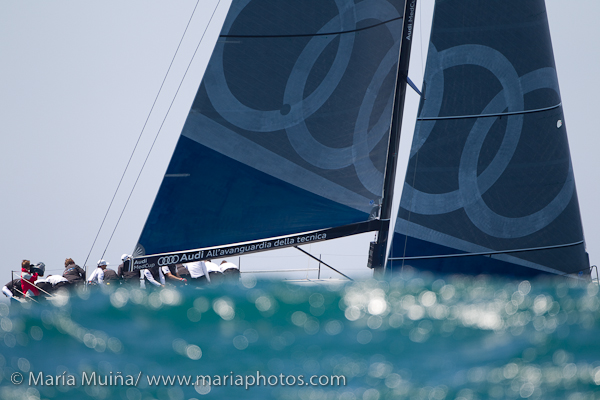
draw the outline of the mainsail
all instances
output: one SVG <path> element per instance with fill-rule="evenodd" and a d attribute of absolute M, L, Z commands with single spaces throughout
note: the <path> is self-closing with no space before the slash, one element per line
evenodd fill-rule
<path fill-rule="evenodd" d="M 319 240 L 379 229 L 385 170 L 398 73 L 399 53 L 406 5 L 404 0 L 305 0 L 301 2 L 268 0 L 234 0 L 232 4 L 167 171 L 136 248 L 135 256 L 194 251 L 205 248 L 226 246 L 213 256 L 259 250 L 272 246 Z M 301 236 L 238 246 L 230 245 L 283 237 L 287 235 Z M 160 264 L 181 261 L 182 256 L 162 258 Z M 206 258 L 206 253 L 197 252 L 182 258 Z"/>
<path fill-rule="evenodd" d="M 479 273 L 495 273 L 526 276 L 545 272 L 562 274 L 583 272 L 589 269 L 560 95 L 544 0 L 511 0 L 497 1 L 461 0 L 436 2 L 420 107 L 397 220 L 387 266 L 388 271 L 399 271 L 403 265 L 446 272 Z"/>

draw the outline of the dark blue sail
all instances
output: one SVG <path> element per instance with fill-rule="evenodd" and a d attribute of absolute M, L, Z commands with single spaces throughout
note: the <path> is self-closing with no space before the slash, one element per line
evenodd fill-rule
<path fill-rule="evenodd" d="M 314 0 L 292 1 L 266 0 L 234 0 L 232 4 L 173 156 L 137 246 L 136 255 L 173 252 L 268 238 L 366 222 L 379 216 L 397 73 L 405 0 Z"/>
<path fill-rule="evenodd" d="M 524 276 L 542 273 L 578 273 L 589 269 L 560 95 L 544 0 L 515 0 L 493 1 L 470 0 L 440 1 L 436 2 L 421 102 L 387 268 L 395 272 L 405 265 L 451 273 L 492 273 Z"/>

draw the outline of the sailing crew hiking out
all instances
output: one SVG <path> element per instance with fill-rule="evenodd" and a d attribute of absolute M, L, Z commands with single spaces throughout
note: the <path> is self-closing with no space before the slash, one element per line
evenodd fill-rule
<path fill-rule="evenodd" d="M 130 271 L 133 258 L 128 254 L 123 254 L 117 272 L 108 268 L 108 262 L 102 259 L 98 261 L 97 267 L 86 281 L 86 271 L 77 265 L 72 258 L 66 258 L 65 263 L 65 268 L 62 275 L 51 275 L 44 277 L 45 269 L 44 263 L 33 264 L 28 260 L 23 260 L 21 267 L 21 276 L 6 283 L 2 288 L 2 292 L 6 297 L 16 300 L 43 295 L 51 295 L 59 289 L 74 287 L 87 283 L 91 285 L 123 284 L 130 283 L 139 284 L 141 288 L 163 287 L 167 284 L 179 286 L 189 284 L 198 287 L 210 284 L 215 285 L 224 281 L 231 282 L 238 281 L 240 276 L 239 268 L 234 264 L 225 260 L 218 265 L 210 260 L 160 267 L 156 265 L 147 269 Z M 146 285 L 146 280 L 150 285 Z"/>
<path fill-rule="evenodd" d="M 239 280 L 239 269 L 235 264 L 226 261 L 222 261 L 220 266 L 210 260 L 180 264 L 177 265 L 177 271 L 179 276 L 190 276 L 190 284 L 197 286 L 203 286 L 209 284 L 217 284 L 223 282 L 223 281 L 232 282 Z"/>

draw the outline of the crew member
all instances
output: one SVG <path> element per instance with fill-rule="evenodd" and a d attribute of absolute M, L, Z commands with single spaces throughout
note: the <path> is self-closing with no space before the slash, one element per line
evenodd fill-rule
<path fill-rule="evenodd" d="M 195 261 L 197 262 L 186 263 L 182 265 L 189 271 L 190 277 L 190 283 L 195 285 L 200 286 L 210 283 L 210 279 L 208 270 L 204 261 Z"/>
<path fill-rule="evenodd" d="M 208 271 L 209 280 L 212 284 L 219 283 L 223 280 L 223 275 L 219 266 L 215 263 L 211 262 L 211 260 L 206 260 L 205 263 L 206 267 Z"/>
<path fill-rule="evenodd" d="M 141 275 L 140 282 L 142 287 L 146 287 L 145 286 L 144 278 L 148 280 L 153 286 L 161 287 L 165 285 L 165 280 L 164 275 L 161 269 L 158 265 L 154 265 L 153 267 L 141 270 Z"/>
<path fill-rule="evenodd" d="M 35 283 L 35 286 L 38 288 L 42 295 L 46 295 L 51 293 L 53 287 L 52 283 L 47 280 L 47 278 L 38 278 Z"/>
<path fill-rule="evenodd" d="M 187 283 L 187 279 L 179 277 L 176 271 L 175 266 L 171 267 L 172 266 L 164 266 L 162 267 L 161 268 L 162 272 L 166 279 L 173 281 L 174 281 L 180 284 L 184 284 Z"/>
<path fill-rule="evenodd" d="M 86 272 L 82 268 L 75 264 L 74 260 L 71 258 L 67 258 L 65 261 L 65 270 L 62 276 L 67 279 L 70 284 L 79 284 L 85 282 L 86 276 Z"/>
<path fill-rule="evenodd" d="M 224 279 L 228 281 L 235 281 L 239 280 L 240 274 L 239 267 L 234 264 L 225 260 L 223 261 L 222 261 L 220 265 L 220 269 L 223 274 Z"/>
<path fill-rule="evenodd" d="M 105 268 L 104 271 L 104 280 L 105 284 L 118 284 L 119 278 L 118 274 L 114 270 L 109 268 Z"/>
<path fill-rule="evenodd" d="M 37 272 L 31 272 L 31 264 L 29 260 L 22 260 L 21 279 L 21 283 L 22 291 L 26 297 L 39 296 L 39 290 L 34 286 L 34 282 L 36 281 L 39 276 Z"/>
<path fill-rule="evenodd" d="M 52 286 L 52 290 L 55 291 L 61 288 L 61 287 L 65 287 L 69 285 L 69 280 L 60 275 L 51 275 L 46 278 L 46 281 L 50 283 Z"/>
<path fill-rule="evenodd" d="M 14 279 L 3 286 L 2 291 L 7 298 L 15 298 L 22 297 L 22 293 L 20 292 L 21 284 L 21 280 L 19 279 Z"/>
<path fill-rule="evenodd" d="M 95 284 L 102 285 L 104 282 L 104 271 L 106 268 L 108 264 L 105 260 L 102 259 L 98 261 L 97 267 L 92 274 L 88 280 L 89 285 L 90 284 Z"/>
<path fill-rule="evenodd" d="M 132 283 L 140 279 L 140 270 L 133 270 L 131 264 L 132 256 L 127 254 L 123 254 L 121 258 L 122 262 L 118 267 L 117 272 L 118 277 L 127 283 Z"/>
<path fill-rule="evenodd" d="M 177 276 L 181 277 L 182 278 L 189 279 L 191 278 L 190 273 L 186 266 L 183 264 L 176 264 L 176 268 Z"/>

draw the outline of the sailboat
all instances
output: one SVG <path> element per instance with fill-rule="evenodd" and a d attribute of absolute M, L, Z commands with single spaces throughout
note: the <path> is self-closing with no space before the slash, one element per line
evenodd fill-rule
<path fill-rule="evenodd" d="M 421 103 L 404 188 L 394 188 L 405 91 L 410 82 L 407 75 L 414 27 L 416 0 L 307 0 L 302 3 L 261 0 L 233 0 L 229 12 L 134 253 L 134 269 L 246 254 L 312 243 L 367 232 L 377 232 L 377 240 L 371 244 L 369 266 L 376 271 L 392 273 L 407 265 L 444 272 L 488 273 L 527 276 L 543 273 L 578 274 L 589 269 L 548 27 L 543 0 L 525 2 L 437 1 L 424 80 L 421 90 Z M 396 223 L 391 224 L 393 193 L 403 191 Z"/>

